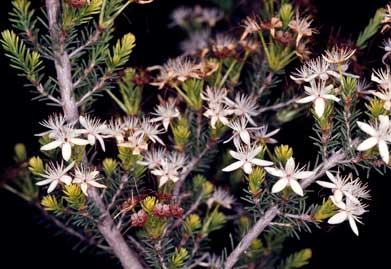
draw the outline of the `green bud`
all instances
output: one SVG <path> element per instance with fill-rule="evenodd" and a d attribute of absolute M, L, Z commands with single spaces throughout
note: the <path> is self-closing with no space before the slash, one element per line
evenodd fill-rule
<path fill-rule="evenodd" d="M 26 148 L 24 144 L 23 144 L 20 143 L 15 145 L 14 150 L 15 154 L 14 159 L 16 162 L 23 162 L 27 160 L 27 153 Z"/>
<path fill-rule="evenodd" d="M 118 164 L 117 161 L 111 158 L 108 158 L 104 159 L 102 164 L 104 172 L 107 177 L 111 177 L 117 168 Z"/>
<path fill-rule="evenodd" d="M 190 214 L 185 220 L 184 224 L 184 228 L 185 232 L 189 235 L 193 235 L 201 226 L 201 221 L 200 217 L 196 214 Z"/>
<path fill-rule="evenodd" d="M 156 202 L 156 197 L 151 196 L 147 196 L 141 203 L 141 205 L 143 209 L 146 213 L 152 213 L 153 210 L 155 206 Z"/>
<path fill-rule="evenodd" d="M 188 251 L 184 248 L 178 248 L 180 249 L 176 249 L 170 260 L 170 265 L 169 269 L 178 269 L 185 268 L 185 262 L 189 257 Z"/>
<path fill-rule="evenodd" d="M 293 8 L 291 4 L 286 3 L 282 5 L 281 6 L 279 12 L 279 16 L 281 20 L 283 23 L 283 28 L 284 30 L 287 29 L 289 22 L 292 20 L 294 12 L 293 13 Z"/>
<path fill-rule="evenodd" d="M 323 201 L 322 205 L 319 206 L 315 212 L 314 217 L 315 220 L 320 222 L 331 217 L 336 214 L 336 211 L 337 209 L 333 202 L 332 203 L 331 199 L 327 199 L 329 200 L 323 200 Z"/>
<path fill-rule="evenodd" d="M 275 147 L 274 152 L 275 155 L 277 160 L 283 163 L 284 163 L 290 158 L 293 156 L 293 152 L 292 148 L 291 148 L 287 145 L 281 145 L 277 147 Z"/>
<path fill-rule="evenodd" d="M 186 143 L 187 143 L 191 133 L 189 129 L 188 122 L 186 118 L 181 118 L 177 123 L 172 125 L 171 128 L 174 138 L 175 145 L 178 151 L 183 151 L 185 147 Z"/>
<path fill-rule="evenodd" d="M 39 175 L 43 173 L 45 169 L 44 166 L 42 159 L 39 157 L 32 157 L 29 161 L 29 165 L 28 169 L 30 170 L 33 175 Z"/>
<path fill-rule="evenodd" d="M 260 194 L 261 190 L 261 186 L 265 178 L 265 174 L 266 174 L 264 169 L 260 167 L 256 167 L 252 172 L 247 178 L 249 184 L 249 188 L 250 194 L 251 192 L 253 196 L 257 196 Z"/>

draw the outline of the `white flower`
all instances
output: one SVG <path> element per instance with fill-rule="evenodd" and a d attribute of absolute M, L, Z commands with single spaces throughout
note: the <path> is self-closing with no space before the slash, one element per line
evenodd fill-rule
<path fill-rule="evenodd" d="M 240 145 L 234 145 L 237 146 L 237 151 L 234 151 L 230 150 L 229 152 L 230 154 L 233 158 L 239 160 L 235 162 L 222 169 L 223 172 L 229 172 L 242 168 L 245 173 L 250 175 L 253 169 L 253 165 L 260 166 L 269 166 L 273 164 L 272 162 L 264 160 L 255 157 L 262 151 L 262 147 L 251 146 L 246 146 L 244 147 Z"/>
<path fill-rule="evenodd" d="M 330 50 L 325 52 L 325 54 L 321 56 L 325 59 L 323 60 L 327 61 L 328 63 L 335 64 L 341 64 L 345 62 L 353 56 L 356 51 L 355 49 L 353 50 L 349 48 L 345 47 L 339 47 L 335 46 Z"/>
<path fill-rule="evenodd" d="M 50 130 L 37 134 L 37 136 L 41 136 L 48 135 L 50 139 L 51 138 L 53 139 L 56 135 L 57 134 L 63 130 L 66 126 L 66 118 L 62 115 L 58 114 L 54 114 L 47 119 L 49 120 L 46 120 L 40 123 L 40 124 Z"/>
<path fill-rule="evenodd" d="M 210 29 L 204 29 L 200 30 L 196 30 L 189 33 L 189 38 L 181 42 L 180 45 L 181 49 L 184 53 L 184 55 L 196 55 L 203 52 L 208 50 L 210 37 Z"/>
<path fill-rule="evenodd" d="M 99 171 L 95 170 L 91 170 L 87 168 L 83 167 L 76 167 L 75 170 L 75 178 L 73 179 L 73 183 L 78 184 L 85 195 L 88 196 L 88 189 L 91 187 L 102 188 L 106 188 L 106 186 L 97 182 L 99 180 L 98 175 L 99 177 Z"/>
<path fill-rule="evenodd" d="M 389 66 L 388 65 L 384 71 L 384 69 L 374 70 L 371 76 L 371 80 L 374 82 L 378 83 L 381 88 L 385 90 L 391 90 L 391 74 Z"/>
<path fill-rule="evenodd" d="M 185 166 L 187 159 L 184 154 L 179 153 L 175 152 L 171 152 L 167 157 L 167 155 L 162 158 L 159 163 L 155 163 L 152 168 L 151 173 L 159 178 L 159 188 L 169 181 L 176 182 L 180 179 L 180 173 L 185 170 Z"/>
<path fill-rule="evenodd" d="M 65 128 L 65 129 L 61 131 L 54 134 L 54 132 L 52 137 L 53 141 L 41 147 L 41 151 L 47 151 L 52 150 L 56 148 L 61 148 L 63 160 L 67 161 L 70 159 L 72 152 L 72 146 L 75 145 L 79 145 L 81 146 L 88 145 L 90 142 L 87 140 L 82 139 L 77 137 L 79 134 L 74 130 L 70 128 Z"/>
<path fill-rule="evenodd" d="M 89 117 L 89 116 L 84 117 L 80 115 L 79 120 L 80 123 L 84 129 L 83 129 L 76 130 L 76 132 L 82 134 L 87 135 L 87 138 L 90 144 L 90 145 L 94 145 L 96 142 L 96 140 L 98 140 L 100 144 L 103 151 L 105 151 L 105 146 L 103 138 L 103 134 L 107 133 L 107 126 L 105 123 L 101 123 L 99 119 Z"/>
<path fill-rule="evenodd" d="M 271 137 L 278 133 L 280 129 L 276 129 L 268 133 L 268 126 L 266 125 L 264 125 L 260 127 L 253 133 L 252 132 L 252 137 L 258 141 L 262 143 L 266 143 L 273 144 L 277 143 L 277 140 Z"/>
<path fill-rule="evenodd" d="M 370 135 L 370 137 L 362 142 L 362 143 L 358 145 L 357 150 L 360 151 L 365 151 L 372 148 L 378 144 L 378 149 L 381 157 L 384 162 L 388 164 L 389 160 L 389 152 L 387 144 L 391 141 L 390 125 L 390 121 L 388 116 L 383 115 L 379 115 L 379 124 L 376 123 L 374 126 L 372 126 L 366 123 L 358 121 L 357 123 L 360 128 L 366 133 Z"/>
<path fill-rule="evenodd" d="M 339 202 L 335 201 L 334 197 L 331 197 L 331 199 L 335 205 L 339 208 L 339 212 L 329 219 L 328 222 L 330 224 L 338 224 L 348 220 L 351 228 L 354 233 L 358 236 L 359 235 L 358 228 L 357 229 L 356 221 L 361 223 L 360 218 L 360 216 L 366 212 L 365 208 L 367 206 L 359 203 L 357 205 L 348 199 L 345 204 L 344 202 Z"/>
<path fill-rule="evenodd" d="M 288 25 L 289 27 L 290 28 L 297 33 L 296 44 L 296 46 L 298 46 L 300 42 L 301 39 L 306 36 L 312 36 L 312 34 L 316 32 L 315 31 L 312 27 L 311 29 L 311 25 L 313 21 L 309 17 L 305 17 L 301 18 L 298 16 L 297 15 L 295 19 L 290 21 Z"/>
<path fill-rule="evenodd" d="M 296 102 L 301 104 L 306 103 L 313 102 L 315 112 L 318 117 L 322 117 L 323 114 L 325 110 L 326 104 L 326 100 L 331 100 L 336 102 L 340 102 L 338 101 L 341 100 L 331 93 L 333 89 L 333 85 L 329 84 L 331 85 L 326 86 L 326 82 L 325 81 L 317 82 L 311 81 L 311 87 L 305 86 L 305 91 L 308 96 L 298 100 Z"/>
<path fill-rule="evenodd" d="M 314 173 L 311 171 L 303 171 L 303 168 L 299 169 L 296 168 L 294 159 L 291 156 L 286 163 L 285 168 L 281 169 L 274 167 L 265 167 L 265 170 L 270 174 L 276 177 L 281 178 L 272 186 L 272 193 L 277 193 L 281 191 L 289 185 L 295 193 L 301 196 L 305 195 L 301 186 L 297 180 L 300 179 L 305 179 L 311 177 Z"/>
<path fill-rule="evenodd" d="M 236 119 L 229 123 L 228 125 L 232 130 L 232 136 L 227 140 L 223 142 L 226 143 L 234 139 L 235 144 L 239 143 L 240 138 L 246 145 L 250 145 L 250 136 L 249 129 L 251 128 L 247 128 L 247 126 L 248 120 L 244 118 L 239 118 L 241 119 Z"/>
<path fill-rule="evenodd" d="M 163 160 L 167 155 L 167 153 L 165 149 L 163 148 L 159 148 L 157 149 L 153 149 L 150 151 L 145 152 L 144 156 L 143 154 L 144 159 L 136 162 L 140 165 L 147 166 L 149 170 L 150 169 L 153 169 L 161 165 L 161 164 Z"/>
<path fill-rule="evenodd" d="M 207 101 L 209 106 L 211 106 L 223 104 L 226 98 L 227 94 L 227 90 L 224 88 L 220 89 L 214 88 L 207 86 L 206 90 L 201 93 L 201 99 Z"/>
<path fill-rule="evenodd" d="M 383 101 L 384 101 L 383 108 L 389 111 L 391 110 L 391 88 L 389 89 L 382 89 L 379 91 L 375 91 L 371 90 L 368 92 L 377 97 Z"/>
<path fill-rule="evenodd" d="M 180 118 L 180 113 L 176 106 L 174 102 L 166 102 L 160 105 L 159 105 L 155 108 L 155 112 L 151 114 L 157 116 L 149 121 L 153 122 L 162 122 L 163 125 L 165 130 L 167 131 L 170 123 L 174 118 Z"/>
<path fill-rule="evenodd" d="M 208 207 L 210 207 L 215 203 L 216 203 L 226 208 L 231 209 L 231 205 L 233 204 L 235 200 L 233 196 L 231 195 L 226 191 L 220 187 L 219 187 L 217 188 L 216 188 L 212 195 L 207 201 L 206 204 L 207 202 Z"/>
<path fill-rule="evenodd" d="M 330 188 L 333 192 L 333 196 L 336 202 L 341 202 L 343 198 L 343 196 L 346 196 L 348 200 L 349 199 L 354 203 L 359 203 L 360 201 L 352 194 L 351 190 L 352 174 L 350 174 L 346 177 L 342 177 L 339 173 L 335 176 L 331 173 L 328 171 L 326 171 L 326 174 L 328 178 L 329 178 L 331 182 L 321 181 L 316 181 L 319 185 L 325 188 Z"/>
<path fill-rule="evenodd" d="M 164 146 L 164 142 L 160 139 L 158 135 L 162 134 L 163 132 L 164 131 L 160 129 L 158 125 L 152 124 L 150 122 L 151 120 L 147 118 L 144 118 L 141 124 L 141 126 L 139 130 L 135 131 L 135 135 L 142 134 L 154 143 L 158 142 L 159 143 Z"/>
<path fill-rule="evenodd" d="M 72 180 L 72 178 L 66 173 L 74 166 L 74 162 L 72 162 L 65 168 L 63 167 L 63 163 L 59 164 L 49 163 L 48 167 L 47 168 L 43 174 L 39 175 L 46 179 L 40 181 L 36 183 L 36 185 L 41 186 L 45 185 L 50 184 L 47 190 L 47 193 L 51 193 L 58 185 L 61 181 L 67 185 L 71 184 Z"/>
<path fill-rule="evenodd" d="M 218 105 L 214 105 L 209 107 L 203 114 L 206 117 L 210 119 L 211 126 L 214 130 L 216 128 L 216 124 L 219 122 L 223 124 L 224 125 L 228 125 L 229 123 L 228 116 L 232 114 L 232 111 L 227 107 L 222 104 Z"/>
<path fill-rule="evenodd" d="M 244 94 L 237 94 L 235 97 L 234 101 L 230 100 L 229 98 L 225 98 L 226 103 L 230 106 L 232 113 L 240 117 L 245 117 L 251 124 L 255 126 L 256 124 L 254 120 L 251 118 L 257 116 L 259 113 L 259 109 L 256 98 L 252 96 L 248 96 Z"/>

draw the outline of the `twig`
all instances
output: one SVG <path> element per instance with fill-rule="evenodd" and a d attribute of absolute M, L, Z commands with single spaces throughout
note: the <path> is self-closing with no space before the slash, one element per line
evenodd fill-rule
<path fill-rule="evenodd" d="M 129 175 L 128 174 L 124 174 L 121 179 L 121 182 L 116 192 L 113 196 L 110 203 L 107 207 L 108 210 L 110 210 L 115 204 L 119 196 L 122 192 L 125 186 L 129 179 Z"/>
<path fill-rule="evenodd" d="M 100 36 L 104 29 L 98 26 L 98 27 L 93 35 L 88 39 L 86 43 L 76 49 L 69 54 L 69 57 L 72 58 L 83 50 L 85 49 L 99 40 Z"/>
<path fill-rule="evenodd" d="M 248 249 L 251 244 L 264 230 L 272 221 L 277 215 L 279 211 L 277 206 L 273 206 L 268 209 L 265 213 L 251 228 L 242 239 L 236 247 L 230 254 L 227 258 L 224 264 L 224 269 L 231 269 L 236 264 L 239 259 L 241 254 Z"/>
<path fill-rule="evenodd" d="M 295 97 L 291 99 L 290 99 L 287 101 L 279 103 L 269 106 L 261 108 L 258 111 L 259 114 L 269 111 L 275 111 L 282 108 L 289 106 L 294 103 L 299 99 L 302 97 Z"/>
<path fill-rule="evenodd" d="M 95 86 L 81 97 L 77 102 L 77 106 L 79 106 L 84 103 L 83 102 L 97 91 L 104 87 L 106 82 L 109 78 L 110 77 L 106 74 L 104 74 L 95 85 Z"/>
<path fill-rule="evenodd" d="M 195 260 L 188 268 L 189 269 L 191 269 L 196 267 L 202 264 L 205 259 L 209 257 L 209 254 L 208 253 L 204 253 L 201 257 Z"/>

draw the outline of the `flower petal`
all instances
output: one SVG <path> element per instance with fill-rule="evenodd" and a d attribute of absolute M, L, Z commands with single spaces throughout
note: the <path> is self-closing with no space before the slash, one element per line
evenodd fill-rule
<path fill-rule="evenodd" d="M 295 168 L 295 162 L 293 158 L 294 157 L 290 157 L 287 161 L 285 167 L 286 172 L 291 174 L 292 173 L 294 172 Z"/>
<path fill-rule="evenodd" d="M 336 188 L 336 185 L 334 183 L 323 181 L 316 181 L 316 183 L 325 188 L 329 188 L 332 189 Z"/>
<path fill-rule="evenodd" d="M 254 159 L 251 159 L 251 163 L 252 163 L 259 166 L 268 166 L 273 165 L 273 162 L 260 159 L 256 158 L 252 158 Z"/>
<path fill-rule="evenodd" d="M 246 174 L 251 174 L 252 170 L 253 170 L 252 168 L 252 164 L 250 162 L 246 162 L 243 166 L 243 169 Z"/>
<path fill-rule="evenodd" d="M 81 146 L 90 144 L 91 143 L 87 140 L 78 138 L 74 138 L 70 139 L 70 142 L 76 145 L 80 145 Z"/>
<path fill-rule="evenodd" d="M 348 216 L 349 224 L 353 232 L 358 236 L 359 234 L 358 228 L 356 223 L 353 217 L 353 216 L 350 215 Z"/>
<path fill-rule="evenodd" d="M 62 155 L 65 161 L 68 161 L 70 158 L 72 153 L 71 144 L 69 143 L 64 143 L 61 148 L 62 150 Z"/>
<path fill-rule="evenodd" d="M 276 177 L 284 177 L 285 173 L 283 170 L 272 167 L 265 167 L 265 170 L 270 174 Z"/>
<path fill-rule="evenodd" d="M 72 178 L 68 175 L 63 175 L 60 179 L 61 181 L 67 185 L 70 185 L 72 181 Z"/>
<path fill-rule="evenodd" d="M 378 147 L 380 155 L 383 161 L 388 164 L 389 162 L 389 152 L 386 142 L 384 140 L 380 140 L 378 144 Z"/>
<path fill-rule="evenodd" d="M 319 97 L 317 98 L 316 99 L 314 103 L 314 108 L 315 112 L 318 117 L 322 117 L 325 109 L 326 104 L 324 99 Z"/>
<path fill-rule="evenodd" d="M 305 179 L 310 177 L 314 175 L 314 172 L 312 171 L 300 171 L 296 173 L 295 172 L 294 177 L 297 179 Z"/>
<path fill-rule="evenodd" d="M 58 180 L 54 180 L 49 186 L 47 190 L 47 193 L 51 193 L 57 186 L 58 184 Z"/>
<path fill-rule="evenodd" d="M 241 130 L 239 133 L 241 139 L 245 144 L 250 145 L 250 136 L 248 131 L 246 130 Z"/>
<path fill-rule="evenodd" d="M 360 129 L 371 136 L 376 136 L 376 132 L 377 133 L 375 128 L 374 128 L 368 124 L 363 122 L 357 121 L 357 125 L 358 125 Z"/>
<path fill-rule="evenodd" d="M 57 140 L 53 141 L 45 145 L 40 148 L 41 151 L 45 151 L 52 150 L 60 146 L 63 142 L 60 140 Z"/>
<path fill-rule="evenodd" d="M 331 224 L 338 224 L 344 222 L 347 218 L 347 213 L 344 211 L 342 211 L 336 214 L 328 220 L 328 223 Z"/>
<path fill-rule="evenodd" d="M 281 191 L 286 187 L 288 183 L 288 179 L 284 178 L 279 179 L 273 186 L 272 189 L 272 193 L 277 193 Z"/>
<path fill-rule="evenodd" d="M 375 137 L 371 137 L 365 140 L 361 143 L 358 145 L 357 150 L 360 151 L 365 151 L 369 149 L 374 147 L 377 143 L 378 142 L 376 138 Z"/>
<path fill-rule="evenodd" d="M 295 102 L 301 104 L 312 102 L 316 99 L 316 97 L 311 95 L 312 96 L 308 96 L 300 99 Z"/>
<path fill-rule="evenodd" d="M 242 161 L 238 161 L 236 162 L 235 162 L 222 169 L 223 172 L 230 172 L 238 169 L 243 166 L 244 162 Z"/>
<path fill-rule="evenodd" d="M 301 196 L 305 195 L 304 194 L 303 190 L 301 186 L 298 182 L 299 181 L 295 180 L 291 179 L 289 182 L 289 184 L 292 190 L 297 194 Z"/>

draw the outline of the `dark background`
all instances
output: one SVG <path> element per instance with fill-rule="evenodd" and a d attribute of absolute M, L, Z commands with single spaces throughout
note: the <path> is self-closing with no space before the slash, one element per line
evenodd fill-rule
<path fill-rule="evenodd" d="M 85 268 L 115 268 L 115 263 L 109 257 L 99 256 L 89 251 L 81 255 L 72 249 L 75 242 L 63 234 L 56 236 L 56 229 L 40 221 L 39 213 L 22 201 L 6 191 L 0 190 L 0 269 L 17 268 L 70 268 L 74 269 Z M 390 211 L 388 198 L 391 185 L 388 177 L 381 177 L 374 174 L 368 179 L 373 198 L 370 202 L 370 212 L 364 216 L 365 226 L 359 225 L 360 237 L 356 237 L 351 231 L 347 223 L 328 229 L 314 230 L 312 234 L 301 234 L 301 240 L 292 239 L 287 245 L 293 251 L 299 247 L 309 247 L 313 249 L 313 259 L 310 268 L 324 269 L 335 268 L 387 268 L 390 236 L 387 218 Z M 0 167 L 4 168 L 12 165 L 13 144 L 23 142 L 32 147 L 31 153 L 37 150 L 36 139 L 31 135 L 37 132 L 38 122 L 45 118 L 48 112 L 47 108 L 44 104 L 30 101 L 32 95 L 28 89 L 23 88 L 24 81 L 16 76 L 15 71 L 8 68 L 8 62 L 1 54 L 0 59 L 0 127 Z M 152 5 L 133 7 L 120 20 L 119 32 L 133 31 L 137 38 L 137 47 L 132 59 L 135 64 L 148 65 L 160 63 L 170 56 L 175 56 L 178 52 L 177 45 L 184 35 L 177 29 L 168 28 L 169 15 L 173 8 L 179 5 L 191 3 L 191 1 L 157 0 Z M 323 31 L 340 31 L 342 37 L 347 38 L 354 36 L 364 27 L 377 8 L 385 5 L 387 1 L 332 0 L 318 1 L 314 2 L 318 10 L 317 23 Z M 310 122 L 296 121 L 285 127 L 289 131 L 279 137 L 280 142 L 288 143 L 294 147 L 297 155 L 306 156 L 307 151 L 313 150 L 311 142 L 303 139 L 311 130 Z M 0 30 L 9 27 L 6 17 L 11 5 L 9 1 L 0 1 Z M 377 45 L 368 50 L 377 52 Z"/>

